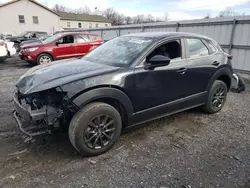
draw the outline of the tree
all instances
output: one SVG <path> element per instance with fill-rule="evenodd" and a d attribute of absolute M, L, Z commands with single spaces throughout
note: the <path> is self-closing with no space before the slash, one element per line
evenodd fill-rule
<path fill-rule="evenodd" d="M 210 14 L 208 14 L 203 18 L 206 19 L 210 19 L 211 18 Z"/>
<path fill-rule="evenodd" d="M 107 8 L 107 9 L 103 11 L 102 15 L 108 19 L 111 20 L 113 25 L 120 25 L 124 24 L 125 16 L 122 14 L 120 14 L 117 12 L 112 8 Z"/>
<path fill-rule="evenodd" d="M 57 4 L 53 6 L 55 7 L 52 8 L 53 11 L 58 12 L 70 12 L 72 11 L 68 8 L 62 5 Z"/>
<path fill-rule="evenodd" d="M 126 16 L 124 19 L 124 23 L 127 24 L 132 24 L 133 22 L 133 18 L 129 16 Z"/>
<path fill-rule="evenodd" d="M 155 22 L 155 18 L 150 14 L 148 14 L 144 21 L 144 23 L 150 23 Z"/>
<path fill-rule="evenodd" d="M 165 12 L 164 15 L 164 21 L 167 22 L 168 20 L 168 16 L 169 18 L 168 12 Z"/>
<path fill-rule="evenodd" d="M 221 11 L 217 17 L 223 17 L 238 16 L 243 16 L 246 14 L 244 13 L 239 13 L 234 10 L 231 8 L 226 8 L 225 10 Z"/>
<path fill-rule="evenodd" d="M 145 19 L 143 14 L 139 15 L 138 15 L 133 18 L 133 23 L 135 24 L 139 24 L 144 23 Z"/>
<path fill-rule="evenodd" d="M 74 12 L 80 14 L 84 13 L 89 14 L 91 13 L 91 11 L 89 7 L 85 5 L 84 7 L 81 7 L 75 10 Z"/>

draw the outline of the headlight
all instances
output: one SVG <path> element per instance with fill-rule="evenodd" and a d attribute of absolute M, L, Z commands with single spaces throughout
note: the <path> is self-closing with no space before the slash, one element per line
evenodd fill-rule
<path fill-rule="evenodd" d="M 24 51 L 31 52 L 32 52 L 38 49 L 38 47 L 33 47 L 35 48 L 28 48 Z"/>

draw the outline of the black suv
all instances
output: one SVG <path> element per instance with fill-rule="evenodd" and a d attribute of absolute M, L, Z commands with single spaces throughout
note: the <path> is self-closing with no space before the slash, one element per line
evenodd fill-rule
<path fill-rule="evenodd" d="M 22 33 L 17 36 L 10 36 L 5 38 L 10 41 L 15 43 L 15 47 L 17 50 L 18 52 L 20 49 L 20 43 L 24 41 L 32 40 L 37 39 L 45 35 L 48 35 L 47 32 L 35 31 L 27 31 Z"/>
<path fill-rule="evenodd" d="M 186 33 L 177 33 L 154 32 L 125 35 L 107 42 L 80 59 L 64 60 L 32 68 L 20 78 L 16 86 L 17 90 L 14 97 L 15 105 L 14 116 L 21 131 L 29 137 L 44 133 L 50 133 L 65 126 L 68 130 L 69 138 L 72 144 L 81 154 L 91 156 L 101 154 L 111 148 L 117 140 L 124 128 L 182 111 L 196 107 L 201 107 L 204 111 L 212 114 L 220 111 L 225 104 L 227 93 L 230 89 L 232 73 L 231 57 L 222 50 L 218 43 L 207 37 L 199 35 Z M 30 122 L 37 126 L 32 127 L 23 121 Z"/>

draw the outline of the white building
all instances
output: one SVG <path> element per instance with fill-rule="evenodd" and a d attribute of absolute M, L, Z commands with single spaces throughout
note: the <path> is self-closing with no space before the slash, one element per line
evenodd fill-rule
<path fill-rule="evenodd" d="M 65 29 L 69 29 L 84 28 L 82 29 L 93 28 L 106 27 L 111 26 L 111 21 L 102 16 L 98 15 L 81 14 L 67 13 L 63 12 L 57 13 L 53 11 L 47 7 L 41 4 L 34 0 L 14 0 L 0 5 L 0 34 L 7 34 L 16 35 L 26 31 L 44 31 L 49 33 L 53 33 L 56 31 L 60 31 Z"/>
<path fill-rule="evenodd" d="M 61 16 L 60 27 L 64 29 L 76 29 L 81 28 L 85 29 L 92 28 L 100 28 L 107 27 L 111 26 L 111 21 L 104 17 L 99 15 L 81 14 L 69 13 L 63 12 L 59 12 L 57 13 Z"/>
<path fill-rule="evenodd" d="M 54 12 L 50 9 L 33 0 L 14 0 L 7 3 L 0 5 L 0 34 L 9 34 L 16 35 L 21 33 L 25 31 L 44 31 L 49 33 L 53 33 L 55 31 L 61 30 L 60 25 L 60 16 Z"/>

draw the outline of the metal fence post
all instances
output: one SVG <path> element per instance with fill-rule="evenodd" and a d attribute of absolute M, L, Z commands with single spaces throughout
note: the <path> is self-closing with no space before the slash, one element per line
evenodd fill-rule
<path fill-rule="evenodd" d="M 141 28 L 141 32 L 144 32 L 144 24 Z"/>
<path fill-rule="evenodd" d="M 176 24 L 176 32 L 178 32 L 180 24 L 178 21 Z"/>
<path fill-rule="evenodd" d="M 119 35 L 117 36 L 120 36 L 121 32 L 121 28 L 119 27 L 118 33 Z"/>
<path fill-rule="evenodd" d="M 235 20 L 234 18 L 231 32 L 230 42 L 229 46 L 229 50 L 228 51 L 230 55 L 232 50 L 234 37 L 235 33 L 235 30 L 237 22 L 236 18 Z"/>
<path fill-rule="evenodd" d="M 103 39 L 103 29 L 101 29 L 101 36 Z"/>

